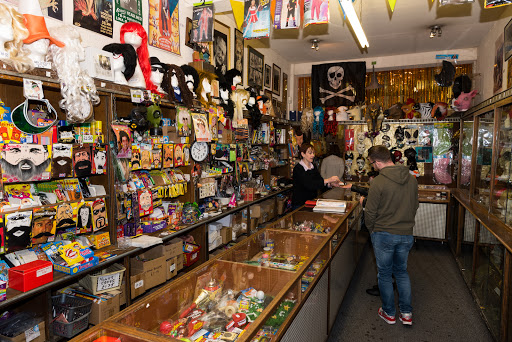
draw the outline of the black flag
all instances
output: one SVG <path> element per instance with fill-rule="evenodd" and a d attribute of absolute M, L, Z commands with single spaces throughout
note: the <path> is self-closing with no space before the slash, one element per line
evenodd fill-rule
<path fill-rule="evenodd" d="M 366 62 L 340 62 L 338 63 L 331 63 L 312 66 L 312 101 L 313 107 L 319 106 L 326 107 L 351 106 L 357 103 L 365 101 L 365 86 Z"/>

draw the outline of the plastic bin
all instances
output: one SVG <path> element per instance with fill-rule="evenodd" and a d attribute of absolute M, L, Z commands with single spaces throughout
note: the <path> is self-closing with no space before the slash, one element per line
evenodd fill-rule
<path fill-rule="evenodd" d="M 184 252 L 185 259 L 184 264 L 185 266 L 189 266 L 193 264 L 199 260 L 199 254 L 201 247 L 202 246 L 197 245 L 196 244 L 190 252 Z"/>
<path fill-rule="evenodd" d="M 52 322 L 53 328 L 53 333 L 56 335 L 68 338 L 71 338 L 88 328 L 90 312 L 85 315 L 69 323 L 64 323 L 56 321 Z"/>
<path fill-rule="evenodd" d="M 90 313 L 93 302 L 91 300 L 70 295 L 66 294 L 60 294 L 62 295 L 53 296 L 52 298 L 53 316 L 54 318 L 63 313 L 65 318 L 70 322 L 75 320 L 85 315 Z"/>
<path fill-rule="evenodd" d="M 120 289 L 124 273 L 126 269 L 122 265 L 118 264 L 114 264 L 101 271 L 90 273 L 83 278 L 79 280 L 79 284 L 86 288 L 90 292 L 94 294 L 111 291 Z"/>

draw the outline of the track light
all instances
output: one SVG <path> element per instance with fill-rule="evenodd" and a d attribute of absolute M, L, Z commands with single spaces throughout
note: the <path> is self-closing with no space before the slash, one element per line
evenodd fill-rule
<path fill-rule="evenodd" d="M 320 40 L 316 38 L 315 39 L 311 39 L 310 42 L 312 43 L 311 48 L 311 49 L 315 49 L 313 50 L 317 51 L 319 50 L 319 44 Z"/>
<path fill-rule="evenodd" d="M 430 27 L 430 32 L 429 37 L 432 38 L 436 37 L 441 37 L 442 35 L 442 30 L 440 26 L 439 25 L 435 25 L 435 26 Z"/>

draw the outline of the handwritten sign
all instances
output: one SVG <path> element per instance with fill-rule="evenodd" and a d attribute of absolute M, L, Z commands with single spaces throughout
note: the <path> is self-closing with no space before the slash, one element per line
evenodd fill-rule
<path fill-rule="evenodd" d="M 40 326 L 36 325 L 35 326 L 25 331 L 25 338 L 26 342 L 29 342 L 34 340 L 41 335 L 40 332 L 39 327 Z"/>
<path fill-rule="evenodd" d="M 114 273 L 116 274 L 112 274 L 101 276 L 100 275 L 97 279 L 97 285 L 96 290 L 97 292 L 101 292 L 112 288 L 118 287 L 120 283 L 120 273 Z"/>

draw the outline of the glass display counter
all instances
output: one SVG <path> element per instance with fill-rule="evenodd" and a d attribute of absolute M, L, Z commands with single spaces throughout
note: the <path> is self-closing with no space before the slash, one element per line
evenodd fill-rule
<path fill-rule="evenodd" d="M 460 186 L 459 188 L 469 192 L 471 179 L 471 160 L 473 144 L 473 133 L 474 121 L 464 121 L 462 127 L 462 143 L 460 147 L 461 155 L 462 159 L 461 166 L 461 173 Z"/>
<path fill-rule="evenodd" d="M 473 198 L 479 203 L 488 207 L 490 204 L 489 200 L 490 196 L 490 190 L 492 155 L 492 147 L 494 135 L 494 112 L 489 112 L 478 117 L 478 129 L 477 142 L 476 169 L 474 182 L 475 186 L 473 194 Z"/>
<path fill-rule="evenodd" d="M 512 197 L 511 184 L 512 146 L 512 127 L 510 115 L 512 114 L 512 106 L 510 105 L 502 108 L 501 113 L 499 128 L 497 148 L 496 175 L 495 184 L 492 197 L 493 201 L 492 206 L 492 213 L 502 220 L 504 222 L 508 224 L 512 223 Z"/>
<path fill-rule="evenodd" d="M 277 229 L 284 229 L 293 231 L 327 235 L 331 233 L 336 228 L 339 226 L 344 218 L 343 214 L 318 213 L 310 211 L 297 211 L 291 213 L 274 223 L 267 226 L 268 228 Z M 347 205 L 347 212 L 349 209 Z"/>

